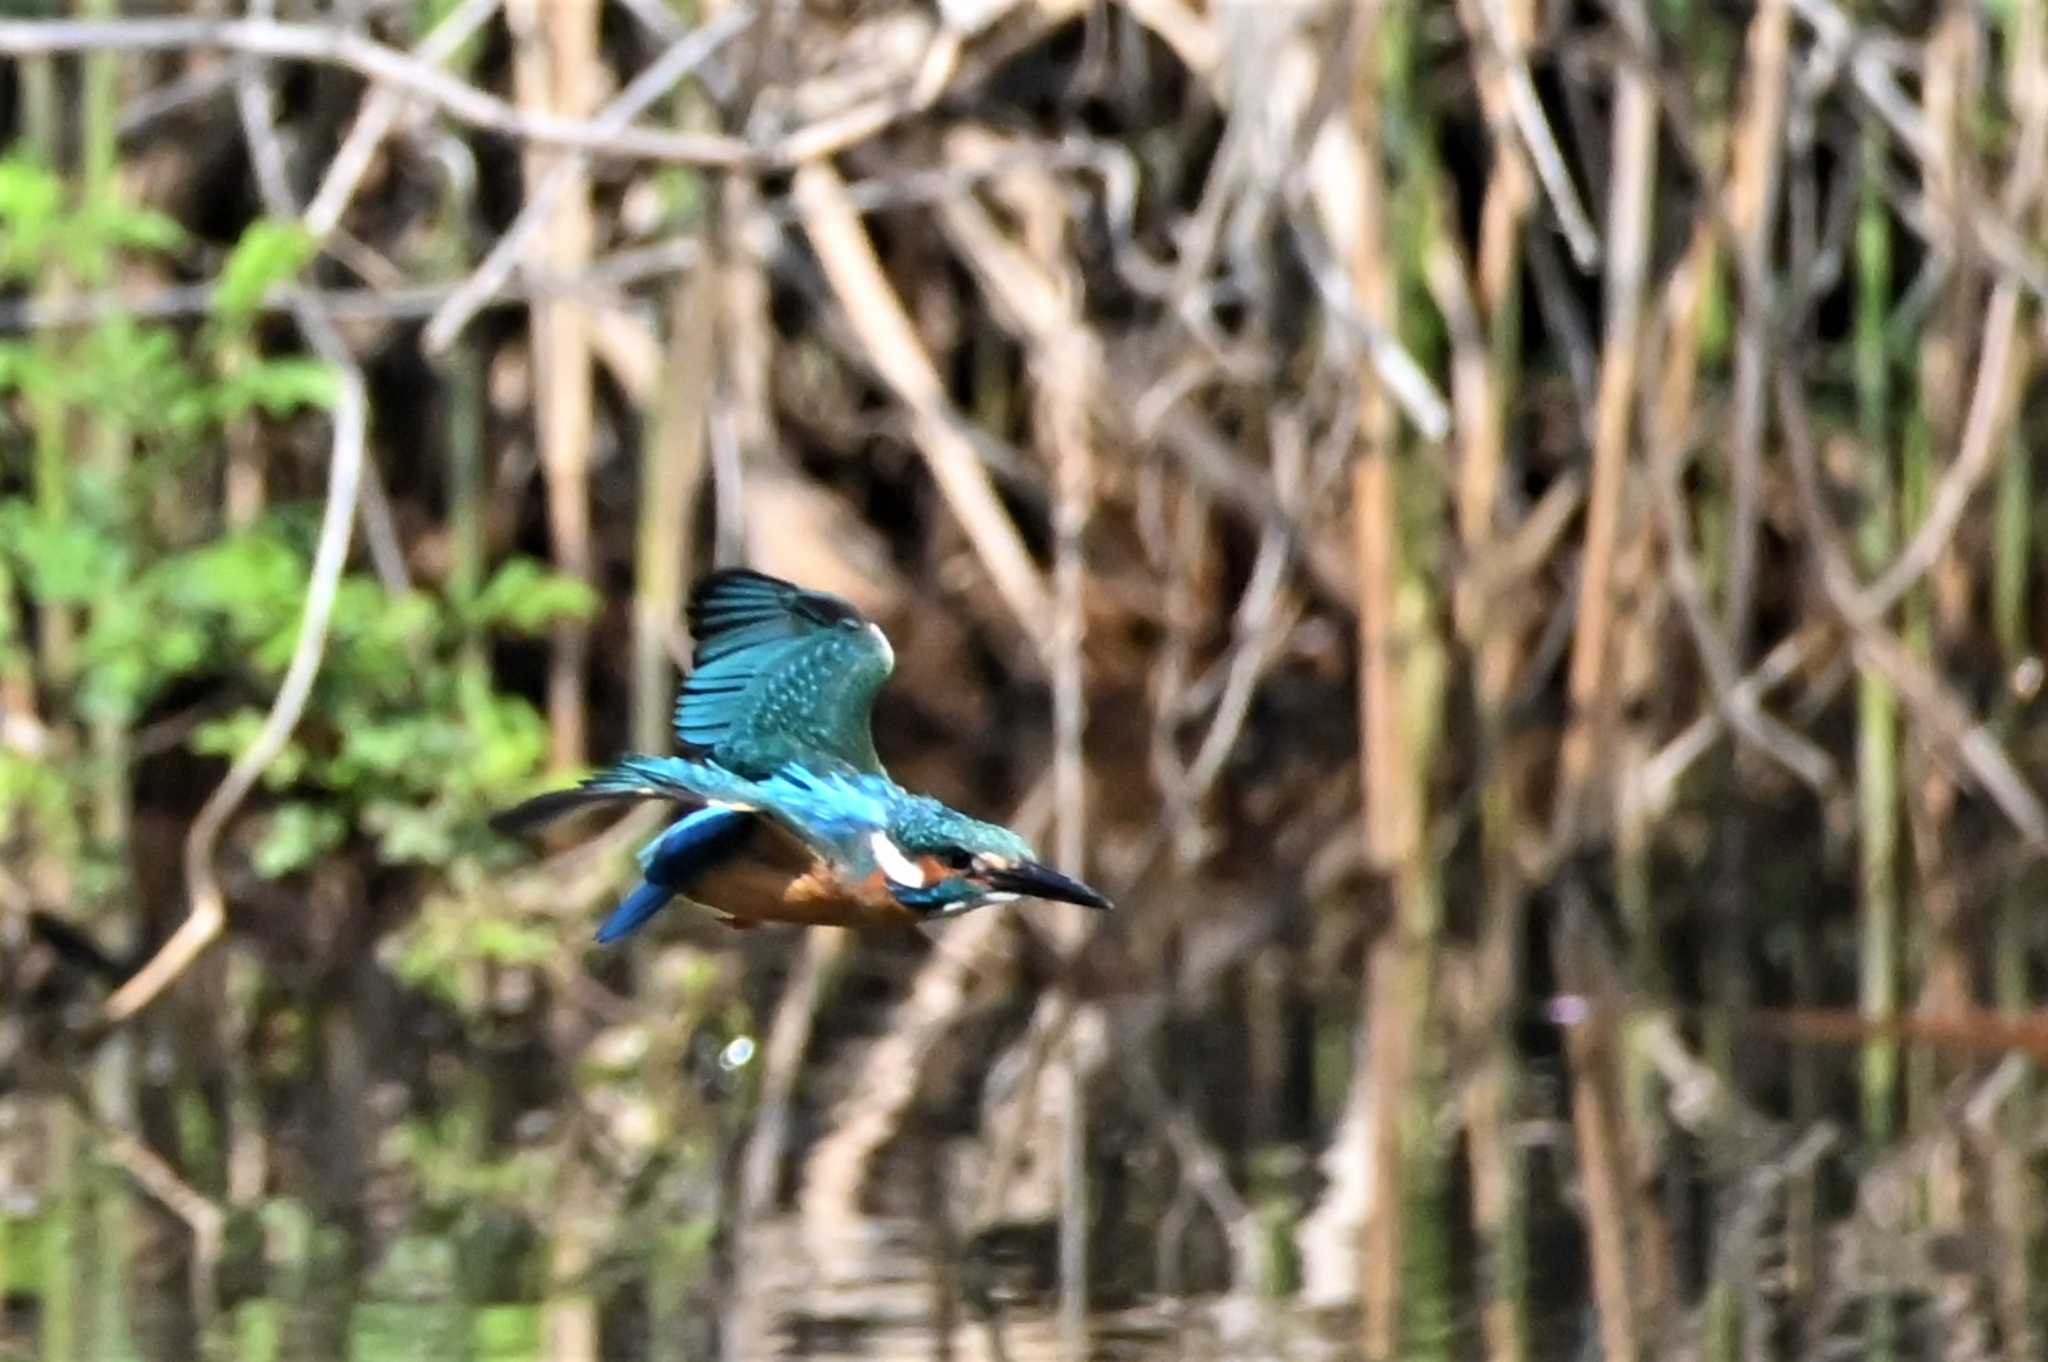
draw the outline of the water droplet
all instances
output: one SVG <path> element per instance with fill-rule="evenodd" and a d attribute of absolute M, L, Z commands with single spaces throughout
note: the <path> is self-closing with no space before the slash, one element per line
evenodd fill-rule
<path fill-rule="evenodd" d="M 756 1044 L 752 1036 L 740 1035 L 728 1042 L 719 1056 L 719 1063 L 722 1068 L 729 1072 L 738 1070 L 746 1066 L 752 1059 L 756 1050 Z"/>

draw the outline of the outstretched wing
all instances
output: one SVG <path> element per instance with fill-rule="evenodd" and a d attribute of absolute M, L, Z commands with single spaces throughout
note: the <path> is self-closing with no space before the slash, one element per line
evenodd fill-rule
<path fill-rule="evenodd" d="M 695 643 L 693 669 L 683 683 L 673 719 L 684 750 L 709 757 L 736 773 L 760 777 L 786 763 L 827 758 L 873 774 L 883 771 L 871 738 L 870 713 L 875 695 L 893 668 L 893 653 L 882 632 L 847 601 L 747 569 L 725 569 L 703 578 L 692 594 L 688 614 Z"/>
<path fill-rule="evenodd" d="M 738 809 L 752 808 L 757 796 L 757 785 L 715 765 L 675 758 L 629 755 L 571 787 L 544 792 L 490 816 L 489 825 L 502 834 L 515 836 L 527 833 L 576 811 L 661 799 L 690 808 L 710 803 Z"/>

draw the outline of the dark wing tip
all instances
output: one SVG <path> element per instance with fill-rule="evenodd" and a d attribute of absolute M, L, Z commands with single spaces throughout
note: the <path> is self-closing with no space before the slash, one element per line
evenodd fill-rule
<path fill-rule="evenodd" d="M 714 570 L 698 580 L 693 588 L 685 611 L 693 637 L 699 642 L 726 631 L 779 618 L 794 618 L 825 626 L 866 624 L 866 618 L 851 602 L 830 593 L 808 589 L 754 569 L 733 567 Z"/>
<path fill-rule="evenodd" d="M 577 810 L 636 799 L 634 794 L 627 792 L 596 791 L 582 786 L 541 793 L 489 816 L 486 825 L 501 835 L 514 836 L 529 832 Z"/>

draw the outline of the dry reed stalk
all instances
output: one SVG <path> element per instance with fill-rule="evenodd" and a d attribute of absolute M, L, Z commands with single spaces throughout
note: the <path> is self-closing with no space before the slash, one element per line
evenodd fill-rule
<path fill-rule="evenodd" d="M 908 409 L 918 436 L 917 446 L 940 490 L 1027 639 L 1043 650 L 1052 632 L 1052 600 L 1016 528 L 999 501 L 987 471 L 965 430 L 964 420 L 947 399 L 945 388 L 893 285 L 887 280 L 843 178 L 826 162 L 812 162 L 798 170 L 794 190 L 807 233 L 849 321 L 864 345 L 865 357 Z"/>
<path fill-rule="evenodd" d="M 1648 502 L 1648 478 L 1632 475 L 1625 497 L 1614 556 L 1616 595 L 1611 637 L 1615 721 L 1612 744 L 1604 757 L 1612 770 L 1606 792 L 1613 835 L 1611 858 L 1616 906 L 1628 930 L 1629 975 L 1645 1009 L 1655 1016 L 1669 1006 L 1669 977 L 1658 948 L 1661 935 L 1652 879 L 1653 825 L 1634 793 L 1655 750 L 1650 727 L 1666 666 L 1662 628 L 1668 603 L 1657 561 L 1658 537 Z M 1648 1063 L 1633 1046 L 1621 1049 L 1617 1136 L 1629 1174 L 1624 1184 L 1634 1297 L 1647 1338 L 1679 1301 L 1679 1282 L 1659 1192 L 1672 1186 L 1663 1154 L 1669 1142 L 1669 1120 Z M 1661 366 L 1647 324 L 1643 369 L 1654 372 Z"/>
<path fill-rule="evenodd" d="M 1562 746 L 1553 834 L 1567 847 L 1579 839 L 1595 777 L 1595 752 L 1611 748 L 1617 719 L 1613 636 L 1617 612 L 1616 556 L 1623 539 L 1623 508 L 1631 475 L 1631 423 L 1644 330 L 1644 298 L 1655 184 L 1657 108 L 1649 76 L 1629 66 L 1617 72 L 1608 207 L 1605 304 L 1589 493 L 1578 605 L 1567 684 L 1572 708 Z M 1597 1304 L 1608 1362 L 1631 1362 L 1642 1339 L 1633 1289 L 1637 1264 L 1631 1250 L 1625 1125 L 1610 1096 L 1611 1077 L 1597 1062 L 1619 1062 L 1623 1056 L 1576 1041 L 1569 1048 L 1573 1085 L 1572 1110 L 1587 1195 L 1586 1216 Z M 1642 53 L 1654 53 L 1654 39 L 1639 12 L 1628 35 Z M 1635 921 L 1631 927 L 1640 936 L 1649 924 Z"/>
<path fill-rule="evenodd" d="M 1085 629 L 1083 540 L 1096 496 L 1093 449 L 1088 427 L 1088 395 L 1093 347 L 1035 351 L 1029 360 L 1039 392 L 1040 418 L 1054 466 L 1054 525 L 1055 547 L 1053 635 L 1050 648 L 1053 674 L 1055 847 L 1059 865 L 1078 876 L 1086 873 L 1088 801 L 1082 740 L 1088 714 L 1083 672 Z M 1081 1356 L 1087 1349 L 1089 1199 L 1087 1149 L 1089 1108 L 1086 1075 L 1077 1055 L 1067 1054 L 1057 1080 L 1066 1086 L 1060 1237 L 1060 1311 L 1062 1338 L 1071 1355 Z M 1063 258 L 1064 206 L 1056 196 L 1033 195 L 1038 211 L 1028 219 L 1027 237 L 1043 261 L 1056 262 Z M 1071 912 L 1064 912 L 1055 935 L 1070 954 L 1086 943 L 1087 927 Z M 1058 274 L 1065 310 L 1072 319 L 1078 306 L 1078 280 Z"/>
<path fill-rule="evenodd" d="M 1746 304 L 1739 313 L 1732 423 L 1728 456 L 1731 502 L 1723 617 L 1726 634 L 1738 660 L 1746 654 L 1754 596 L 1762 491 L 1762 444 L 1768 408 L 1767 366 L 1770 362 L 1770 316 L 1763 303 L 1769 297 L 1770 255 L 1783 179 L 1784 132 L 1790 19 L 1784 0 L 1762 0 L 1747 30 L 1742 111 L 1735 126 L 1730 177 L 1723 194 L 1734 238 L 1734 264 L 1743 280 Z"/>
<path fill-rule="evenodd" d="M 1656 161 L 1657 106 L 1649 78 L 1631 67 L 1617 72 L 1609 191 L 1604 324 L 1577 620 L 1567 683 L 1572 710 L 1560 756 L 1555 833 L 1568 844 L 1576 835 L 1595 770 L 1594 753 L 1605 745 L 1614 723 L 1610 638 L 1614 612 L 1614 558 L 1629 467 L 1632 410 L 1636 395 Z"/>
<path fill-rule="evenodd" d="M 1362 373 L 1358 398 L 1359 447 L 1352 478 L 1352 530 L 1358 622 L 1362 837 L 1370 873 L 1395 882 L 1412 856 L 1419 829 L 1403 714 L 1396 602 L 1400 584 L 1400 530 L 1396 465 L 1400 416 L 1380 383 Z M 1412 1043 L 1401 998 L 1403 952 L 1411 947 L 1397 906 L 1394 928 L 1372 951 L 1361 1002 L 1366 1015 L 1374 1099 L 1370 1109 L 1369 1207 L 1360 1252 L 1363 1353 L 1370 1358 L 1390 1358 L 1398 1354 L 1404 1255 L 1401 1231 L 1406 1200 L 1402 1132 L 1413 1076 Z M 1389 16 L 1376 4 L 1367 17 L 1350 86 L 1350 131 L 1358 149 L 1353 159 L 1357 207 L 1352 240 L 1342 243 L 1353 297 L 1364 315 L 1385 332 L 1394 330 L 1396 268 L 1388 235 L 1388 194 L 1380 168 L 1382 58 L 1378 42 Z"/>
<path fill-rule="evenodd" d="M 1526 890 L 1516 864 L 1514 842 L 1524 811 L 1500 750 L 1506 735 L 1506 708 L 1522 652 L 1518 619 L 1488 594 L 1474 593 L 1474 609 L 1456 611 L 1472 668 L 1481 754 L 1480 833 L 1487 901 L 1477 954 L 1476 1022 L 1484 1030 L 1482 1061 L 1464 1088 L 1474 1222 L 1486 1255 L 1480 1310 L 1490 1362 L 1522 1362 L 1530 1350 L 1524 1162 L 1509 1133 L 1519 1094 L 1512 1021 L 1519 1008 Z M 1509 94 L 1497 63 L 1481 61 L 1478 81 L 1491 129 L 1494 162 L 1482 202 L 1476 296 L 1465 263 L 1441 236 L 1427 270 L 1431 291 L 1451 337 L 1452 393 L 1458 453 L 1455 514 L 1458 541 L 1469 564 L 1487 562 L 1503 547 L 1503 482 L 1508 466 L 1507 413 L 1520 362 L 1520 243 L 1534 200 L 1532 175 L 1513 136 Z M 1498 17 L 1502 47 L 1518 53 L 1530 36 L 1531 8 L 1519 0 Z M 1468 32 L 1480 29 L 1479 0 L 1463 0 L 1458 9 Z"/>
<path fill-rule="evenodd" d="M 1368 1187 L 1359 1255 L 1362 1340 L 1362 1355 L 1370 1360 L 1402 1357 L 1402 1293 L 1405 1257 L 1402 1231 L 1409 1190 L 1404 1157 L 1403 1106 L 1415 1067 L 1415 1039 L 1407 1031 L 1408 1010 L 1400 994 L 1407 977 L 1404 943 L 1397 930 L 1384 932 L 1370 949 L 1363 977 L 1365 1028 L 1371 1042 L 1358 1062 L 1367 1063 L 1372 1100 L 1366 1114 Z"/>
<path fill-rule="evenodd" d="M 774 335 L 766 267 L 749 252 L 735 249 L 721 252 L 715 263 L 718 274 L 716 325 L 723 339 L 714 389 L 719 400 L 708 414 L 715 494 L 714 564 L 727 564 L 745 559 L 747 548 L 742 504 L 745 469 L 772 460 L 778 449 L 772 387 Z M 735 176 L 720 188 L 720 218 L 727 223 L 746 222 L 759 209 L 761 193 L 753 182 Z"/>
<path fill-rule="evenodd" d="M 577 299 L 545 299 L 530 310 L 529 335 L 534 364 L 535 443 L 545 486 L 551 556 L 555 570 L 582 583 L 594 580 L 594 561 L 588 482 L 595 393 L 588 308 Z M 597 43 L 597 0 L 506 0 L 505 17 L 512 36 L 515 98 L 522 113 L 583 119 L 595 107 L 603 75 Z M 545 1347 L 555 1362 L 593 1362 L 599 1349 L 596 1303 L 582 1283 L 595 1259 L 593 1213 L 597 1190 L 574 1159 L 556 1196 L 548 1268 L 551 1287 L 541 1315 Z M 557 770 L 582 766 L 589 750 L 586 692 L 591 627 L 582 619 L 566 618 L 552 627 L 546 691 L 551 763 Z M 537 263 L 554 271 L 573 272 L 588 263 L 595 232 L 587 173 L 570 153 L 529 151 L 522 166 L 528 187 L 558 178 L 565 185 L 534 252 Z"/>
<path fill-rule="evenodd" d="M 1645 1335 L 1637 1300 L 1629 1221 L 1628 1156 L 1615 1075 L 1621 1070 L 1625 1040 L 1612 1005 L 1598 1005 L 1588 1023 L 1565 1028 L 1565 1043 L 1572 1077 L 1570 1105 L 1603 1362 L 1631 1362 L 1641 1356 Z M 1580 886 L 1567 883 L 1564 909 L 1551 935 L 1561 985 L 1580 996 L 1598 998 L 1608 991 L 1598 967 L 1596 932 Z"/>
<path fill-rule="evenodd" d="M 1053 794 L 1055 854 L 1059 864 L 1076 875 L 1086 873 L 1087 785 L 1082 740 L 1087 718 L 1083 671 L 1085 624 L 1083 540 L 1097 494 L 1091 422 L 1096 377 L 1103 370 L 1099 348 L 1080 318 L 1081 289 L 1066 249 L 1067 209 L 1056 185 L 1045 175 L 1022 171 L 990 184 L 1018 221 L 1025 267 L 1012 272 L 982 270 L 982 278 L 1008 281 L 1007 310 L 1023 318 L 1035 420 L 1053 474 L 1054 592 L 1050 654 L 1053 693 Z M 1086 1352 L 1088 1295 L 1087 1074 L 1074 1047 L 1063 1047 L 1053 1078 L 1064 1089 L 1059 1259 L 1060 1327 L 1064 1344 L 1075 1357 Z M 1069 958 L 1085 945 L 1089 927 L 1074 913 L 1057 915 L 1050 934 Z M 975 238 L 986 250 L 998 240 L 984 220 Z"/>
<path fill-rule="evenodd" d="M 541 1353 L 551 1362 L 598 1362 L 601 1352 L 597 1307 L 589 1280 L 597 1260 L 594 1241 L 595 1225 L 600 1215 L 595 1170 L 587 1160 L 572 1157 L 563 1160 L 548 1202 L 548 1286 L 541 1310 Z"/>
<path fill-rule="evenodd" d="M 1918 886 L 1924 967 L 1915 1010 L 1938 1018 L 1968 1008 L 1973 996 L 1971 963 L 1959 935 L 1963 897 L 1949 848 L 1950 826 L 1958 792 L 1948 772 L 1933 762 L 1921 763 L 1909 787 L 1908 820 Z M 1978 314 L 1975 281 L 1960 259 L 1952 259 L 1941 299 L 1918 351 L 1919 425 L 1908 451 L 1908 524 L 1926 514 L 1932 504 L 1935 453 L 1953 448 L 1960 424 L 1970 330 Z M 1947 240 L 1934 242 L 1936 250 L 1954 250 L 1969 168 L 1962 127 L 1974 81 L 1975 20 L 1961 7 L 1950 5 L 1938 19 L 1926 42 L 1924 102 L 1931 145 L 1929 198 Z M 1908 597 L 1909 633 L 1918 652 L 1927 660 L 1943 657 L 1960 626 L 1954 594 L 1960 562 L 1940 562 L 1922 598 Z M 1952 1231 L 1962 1218 L 1964 1191 L 1960 1149 L 1946 1137 L 1928 1168 L 1926 1215 L 1932 1228 Z M 1932 1120 L 1946 1068 L 1937 1071 L 1930 1062 L 1917 1068 L 1916 1099 L 1922 1119 Z M 1950 1277 L 1944 1286 L 1950 1293 L 1960 1286 Z"/>
<path fill-rule="evenodd" d="M 2022 1152 L 2041 1111 L 2040 1086 L 2032 1074 L 2025 1076 L 1989 1136 L 1987 1188 L 1999 1242 L 1994 1270 L 1997 1319 L 2007 1362 L 2018 1362 L 2041 1354 L 2043 1340 L 2033 1269 L 2042 1235 L 2041 1177 Z M 2002 439 L 2003 461 L 1996 508 L 1992 594 L 1993 629 L 2011 682 L 2008 703 L 2024 690 L 2018 681 L 2030 663 L 2037 666 L 2029 635 L 2036 484 L 2025 437 L 2014 428 Z M 2008 12 L 2004 36 L 2008 55 L 2003 73 L 2016 123 L 2014 163 L 2038 168 L 2048 157 L 2048 15 L 2040 5 L 2023 5 Z M 1996 929 L 1994 995 L 2002 1008 L 2017 1013 L 2030 1003 L 2029 953 L 2034 907 L 2030 886 L 2018 880 L 2001 895 Z M 2009 186 L 2008 203 L 2019 220 L 2048 226 L 2048 196 L 2036 174 L 2031 185 Z M 2016 344 L 2014 394 L 2024 393 L 2041 355 L 2038 340 L 2023 335 Z M 2005 741 L 2014 741 L 2020 728 L 2014 704 L 2006 713 Z"/>
<path fill-rule="evenodd" d="M 557 571 L 586 584 L 593 579 L 594 567 L 588 486 L 594 398 L 589 310 L 580 300 L 543 299 L 531 308 L 530 343 L 534 359 L 536 445 L 546 488 L 552 560 Z M 519 109 L 530 117 L 584 118 L 595 106 L 603 75 L 597 45 L 598 0 L 506 0 L 505 16 L 512 33 L 514 86 Z M 587 171 L 572 153 L 529 150 L 523 165 L 529 186 L 559 179 L 563 189 L 533 252 L 536 264 L 555 272 L 572 273 L 588 263 L 595 235 Z M 590 641 L 588 622 L 565 618 L 553 626 L 547 685 L 551 763 L 559 769 L 583 765 L 588 744 L 585 690 Z"/>
<path fill-rule="evenodd" d="M 636 560 L 633 650 L 633 742 L 638 751 L 662 751 L 672 709 L 675 643 L 684 601 L 686 576 L 696 559 L 694 541 L 698 500 L 707 461 L 706 440 L 718 328 L 712 321 L 718 281 L 714 269 L 702 268 L 669 286 L 669 336 L 666 359 L 642 463 Z"/>
<path fill-rule="evenodd" d="M 727 1223 L 735 1263 L 743 1264 L 748 1230 L 773 1212 L 778 1181 L 789 1142 L 794 1100 L 819 1011 L 829 996 L 837 972 L 852 945 L 851 933 L 834 929 L 811 928 L 803 933 L 801 952 L 775 1009 L 762 1055 L 762 1076 L 753 1119 L 741 1156 L 737 1202 Z M 747 1303 L 750 1274 L 742 1268 L 734 1273 L 735 1300 L 723 1311 L 725 1357 L 746 1357 L 766 1341 L 746 1339 L 743 1331 L 756 1315 Z M 857 1190 L 844 1201 L 847 1210 L 857 1209 Z M 807 1217 L 807 1229 L 823 1228 L 817 1221 Z M 822 1236 L 815 1241 L 821 1248 L 832 1240 Z"/>
<path fill-rule="evenodd" d="M 1772 361 L 1771 248 L 1778 231 L 1783 180 L 1790 19 L 1783 0 L 1762 0 L 1746 30 L 1742 97 L 1732 134 L 1729 175 L 1720 197 L 1730 223 L 1732 263 L 1741 280 L 1730 427 L 1727 438 L 1727 508 L 1720 639 L 1737 671 L 1751 648 L 1763 497 L 1763 444 L 1769 408 L 1768 367 Z M 1718 1003 L 1735 1008 L 1747 1001 L 1749 982 L 1744 962 L 1750 925 L 1749 831 L 1741 810 L 1730 807 L 1718 818 L 1711 891 L 1719 919 L 1704 984 Z M 1742 1333 L 1746 1280 L 1734 1281 L 1718 1273 L 1708 1301 L 1708 1347 L 1721 1357 L 1733 1357 Z M 1717 1064 L 1732 1065 L 1733 1037 L 1718 1026 L 1710 1031 L 1708 1049 Z M 1731 1212 L 1718 1196 L 1710 1215 L 1723 1222 Z M 1728 770 L 1739 773 L 1742 753 L 1728 755 Z M 1745 1247 L 1730 1241 L 1722 1249 L 1739 1259 Z"/>

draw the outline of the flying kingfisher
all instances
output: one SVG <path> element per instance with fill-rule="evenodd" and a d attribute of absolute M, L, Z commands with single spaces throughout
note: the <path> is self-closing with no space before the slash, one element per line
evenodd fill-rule
<path fill-rule="evenodd" d="M 598 928 L 600 944 L 626 937 L 678 895 L 713 908 L 735 929 L 767 922 L 858 927 L 907 926 L 1030 895 L 1105 910 L 1110 902 L 1094 890 L 1042 864 L 1020 836 L 900 788 L 886 773 L 873 746 L 869 714 L 876 694 L 894 667 L 893 651 L 880 629 L 844 599 L 747 569 L 723 569 L 700 580 L 687 606 L 695 651 L 673 715 L 681 756 L 626 756 L 576 787 L 544 793 L 494 816 L 492 826 L 510 833 L 534 828 L 580 807 L 661 799 L 689 810 L 640 851 L 642 880 Z"/>

